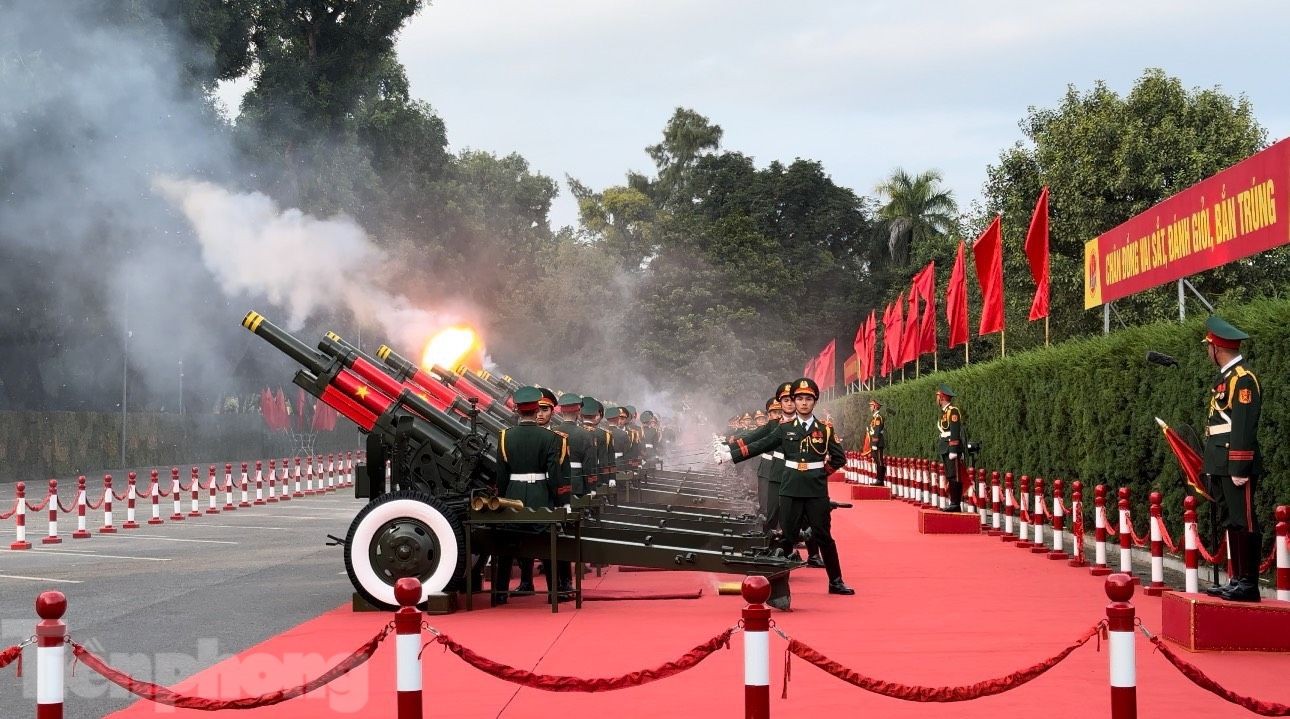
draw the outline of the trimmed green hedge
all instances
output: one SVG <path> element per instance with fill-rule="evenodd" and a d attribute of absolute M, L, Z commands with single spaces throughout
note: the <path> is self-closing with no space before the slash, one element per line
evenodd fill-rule
<path fill-rule="evenodd" d="M 1164 323 L 1125 329 L 1106 336 L 1057 345 L 951 371 L 936 373 L 833 401 L 831 409 L 840 420 L 848 443 L 858 446 L 870 396 L 876 396 L 887 407 L 888 453 L 932 458 L 937 412 L 934 387 L 943 382 L 956 391 L 969 438 L 983 443 L 977 466 L 1004 471 L 1066 481 L 1068 503 L 1070 481 L 1077 479 L 1085 484 L 1086 525 L 1091 528 L 1092 486 L 1106 482 L 1110 493 L 1122 486 L 1132 487 L 1134 524 L 1142 532 L 1147 527 L 1147 498 L 1151 491 L 1162 491 L 1168 529 L 1181 547 L 1181 509 L 1186 483 L 1153 417 L 1159 416 L 1176 429 L 1185 423 L 1203 431 L 1209 390 L 1219 376 L 1201 346 L 1203 316 L 1184 323 Z M 1274 506 L 1290 503 L 1290 444 L 1283 440 L 1290 428 L 1290 406 L 1284 386 L 1290 375 L 1290 301 L 1268 300 L 1223 310 L 1222 315 L 1252 336 L 1244 351 L 1264 390 L 1259 436 L 1264 468 L 1256 500 L 1266 547 L 1271 545 Z M 1181 366 L 1172 369 L 1145 362 L 1148 349 L 1176 356 Z M 1203 537 L 1209 537 L 1209 512 L 1203 500 L 1198 513 Z"/>

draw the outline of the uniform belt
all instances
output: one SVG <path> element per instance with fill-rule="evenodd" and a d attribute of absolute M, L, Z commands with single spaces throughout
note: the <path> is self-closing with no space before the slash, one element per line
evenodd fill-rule
<path fill-rule="evenodd" d="M 1211 425 L 1206 428 L 1206 436 L 1213 436 L 1223 434 L 1229 434 L 1232 430 L 1232 426 L 1230 422 L 1212 425 Z"/>
<path fill-rule="evenodd" d="M 583 464 L 580 462 L 570 462 L 570 467 L 575 469 L 582 468 Z"/>
<path fill-rule="evenodd" d="M 823 461 L 815 462 L 798 462 L 790 461 L 785 464 L 785 468 L 794 469 L 800 471 L 807 471 L 824 468 L 825 464 Z"/>
<path fill-rule="evenodd" d="M 547 479 L 546 473 L 522 473 L 518 474 L 512 474 L 510 477 L 510 481 L 514 481 L 526 483 L 534 483 L 544 481 Z"/>
<path fill-rule="evenodd" d="M 764 453 L 760 455 L 760 457 L 765 460 L 769 460 L 773 459 L 773 455 L 769 453 Z"/>
<path fill-rule="evenodd" d="M 783 453 L 776 451 L 778 452 L 773 452 L 771 456 L 775 459 L 783 459 L 785 458 Z"/>

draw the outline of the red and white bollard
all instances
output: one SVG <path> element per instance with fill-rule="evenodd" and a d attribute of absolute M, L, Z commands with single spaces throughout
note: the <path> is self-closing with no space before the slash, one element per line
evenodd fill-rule
<path fill-rule="evenodd" d="M 1090 569 L 1090 573 L 1094 576 L 1103 576 L 1111 574 L 1107 562 L 1107 517 L 1105 504 L 1106 498 L 1106 487 L 1103 483 L 1095 487 L 1095 555 L 1094 564 Z"/>
<path fill-rule="evenodd" d="M 35 632 L 37 648 L 36 692 L 37 696 L 36 719 L 63 719 L 64 685 L 65 646 L 68 630 L 62 619 L 65 613 L 67 604 L 65 596 L 58 591 L 45 591 L 36 598 L 36 611 L 41 620 L 37 623 Z"/>
<path fill-rule="evenodd" d="M 1111 602 L 1106 608 L 1109 652 L 1109 676 L 1111 691 L 1111 719 L 1137 719 L 1136 689 L 1135 624 L 1135 609 L 1130 601 L 1134 592 L 1134 577 L 1122 573 L 1110 575 L 1105 582 L 1105 591 Z"/>
<path fill-rule="evenodd" d="M 347 452 L 346 459 L 346 465 L 344 481 L 346 487 L 352 486 L 354 474 L 354 453 L 352 450 Z"/>
<path fill-rule="evenodd" d="M 160 496 L 158 470 L 154 469 L 150 471 L 150 481 L 149 492 L 151 507 L 151 515 L 148 521 L 148 525 L 159 525 L 165 522 L 160 516 Z"/>
<path fill-rule="evenodd" d="M 991 524 L 987 534 L 991 536 L 1000 536 L 1002 532 L 1000 476 L 997 470 L 991 472 L 990 489 Z"/>
<path fill-rule="evenodd" d="M 1072 483 L 1072 505 L 1071 509 L 1072 525 L 1071 531 L 1072 537 L 1072 558 L 1067 562 L 1070 567 L 1083 568 L 1087 564 L 1084 558 L 1083 545 L 1084 540 L 1083 531 L 1083 486 L 1081 481 L 1077 480 Z"/>
<path fill-rule="evenodd" d="M 50 479 L 48 483 L 48 495 L 47 499 L 48 519 L 48 525 L 47 536 L 42 539 L 42 544 L 57 544 L 61 543 L 61 537 L 58 536 L 58 517 L 59 509 L 57 491 L 57 479 Z"/>
<path fill-rule="evenodd" d="M 176 466 L 171 468 L 171 489 L 173 504 L 173 512 L 170 518 L 173 521 L 183 521 L 185 517 L 182 510 L 182 491 L 179 478 L 179 470 Z"/>
<path fill-rule="evenodd" d="M 1020 510 L 1018 515 L 1019 527 L 1018 538 L 1015 546 L 1023 548 L 1029 548 L 1034 545 L 1029 541 L 1030 533 L 1030 525 L 1026 518 L 1030 499 L 1030 480 L 1028 475 L 1023 475 L 1020 479 L 1020 501 L 1019 506 Z"/>
<path fill-rule="evenodd" d="M 975 474 L 975 485 L 977 489 L 975 503 L 982 527 L 987 529 L 990 525 L 988 511 L 989 507 L 986 478 L 986 470 L 977 468 L 974 472 L 970 469 L 970 474 Z"/>
<path fill-rule="evenodd" d="M 1163 580 L 1163 566 L 1162 497 L 1159 492 L 1153 492 L 1149 495 L 1151 576 L 1151 581 L 1145 589 L 1146 594 L 1152 596 L 1160 596 L 1167 587 Z"/>
<path fill-rule="evenodd" d="M 311 455 L 307 459 L 307 466 L 305 476 L 306 484 L 305 495 L 312 495 L 316 493 L 314 486 L 315 468 L 315 457 Z"/>
<path fill-rule="evenodd" d="M 264 497 L 262 462 L 257 460 L 255 468 L 255 498 L 253 505 L 259 506 L 267 504 Z"/>
<path fill-rule="evenodd" d="M 1198 533 L 1196 508 L 1196 498 L 1188 495 L 1184 500 L 1183 526 L 1184 542 L 1185 592 L 1194 593 L 1199 592 L 1197 539 Z"/>
<path fill-rule="evenodd" d="M 301 464 L 301 457 L 295 457 L 293 478 L 294 488 L 292 496 L 296 498 L 306 496 L 302 489 Z M 288 459 L 283 458 L 284 467 L 287 467 Z"/>
<path fill-rule="evenodd" d="M 771 590 L 769 582 L 764 576 L 747 576 L 742 583 L 741 593 L 747 603 L 742 612 L 744 643 L 745 711 L 745 719 L 770 719 L 770 645 L 769 641 L 770 609 L 765 604 Z"/>
<path fill-rule="evenodd" d="M 397 719 L 422 719 L 422 663 L 420 658 L 422 642 L 422 613 L 414 606 L 421 600 L 422 585 L 416 578 L 406 577 L 395 582 L 394 595 L 401 608 L 395 613 Z"/>
<path fill-rule="evenodd" d="M 1120 553 L 1119 572 L 1132 577 L 1132 559 L 1131 555 L 1132 545 L 1132 531 L 1130 511 L 1130 489 L 1122 486 L 1118 491 L 1118 502 L 1119 520 L 1118 529 L 1120 536 Z M 1136 576 L 1133 581 L 1137 581 Z"/>
<path fill-rule="evenodd" d="M 1014 517 L 1016 513 L 1016 502 L 1013 490 L 1014 484 L 1014 476 L 1012 472 L 1005 472 L 1003 484 L 1003 494 L 1004 524 L 1003 533 L 1000 538 L 1005 543 L 1017 541 L 1018 537 L 1013 532 Z"/>
<path fill-rule="evenodd" d="M 98 532 L 108 534 L 117 532 L 116 528 L 113 524 L 112 501 L 114 497 L 112 485 L 113 481 L 111 475 L 109 474 L 103 477 L 104 492 L 102 501 L 103 513 L 103 526 L 99 528 Z"/>
<path fill-rule="evenodd" d="M 290 470 L 284 461 L 282 468 L 282 473 L 280 476 L 280 482 L 282 490 L 278 501 L 286 502 L 292 499 L 290 484 Z"/>
<path fill-rule="evenodd" d="M 228 512 L 236 510 L 236 506 L 233 500 L 234 496 L 234 487 L 232 477 L 232 469 L 233 465 L 227 462 L 224 467 L 225 478 L 224 479 L 225 503 L 223 507 L 223 511 Z"/>
<path fill-rule="evenodd" d="M 334 491 L 334 480 L 335 476 L 334 467 L 334 454 L 327 454 L 327 466 L 326 470 L 327 480 L 327 491 Z"/>
<path fill-rule="evenodd" d="M 1063 503 L 1064 493 L 1063 481 L 1059 478 L 1053 480 L 1052 519 L 1052 529 L 1053 537 L 1051 549 L 1048 553 L 1049 560 L 1063 560 L 1067 558 L 1064 549 L 1064 507 Z"/>
<path fill-rule="evenodd" d="M 274 459 L 270 459 L 268 469 L 268 493 L 266 503 L 277 503 L 278 499 L 276 495 L 276 487 L 277 481 L 276 468 Z"/>
<path fill-rule="evenodd" d="M 15 487 L 16 501 L 14 518 L 15 522 L 15 541 L 10 544 L 10 550 L 26 550 L 31 548 L 31 544 L 26 539 L 26 511 L 25 482 L 18 482 Z"/>
<path fill-rule="evenodd" d="M 71 536 L 75 539 L 79 539 L 88 538 L 92 536 L 87 529 L 87 519 L 86 515 L 87 503 L 86 477 L 82 475 L 77 478 L 76 508 L 77 510 L 77 528 L 73 532 Z"/>
<path fill-rule="evenodd" d="M 248 487 L 248 462 L 242 462 L 240 468 L 240 501 L 237 507 L 242 508 L 251 507 L 252 505 L 249 500 Z"/>
<path fill-rule="evenodd" d="M 192 517 L 199 517 L 203 515 L 200 509 L 200 479 L 198 466 L 191 467 L 190 484 L 190 494 L 191 506 L 187 516 Z"/>
<path fill-rule="evenodd" d="M 1044 528 L 1046 524 L 1046 512 L 1044 492 L 1044 480 L 1040 477 L 1034 478 L 1033 515 L 1034 541 L 1031 549 L 1032 553 L 1039 553 L 1046 554 L 1048 550 L 1044 538 Z"/>
<path fill-rule="evenodd" d="M 217 478 L 217 469 L 216 465 L 210 465 L 208 472 L 208 485 L 209 493 L 208 506 L 205 512 L 207 514 L 219 514 L 219 510 L 217 506 L 218 497 Z"/>
<path fill-rule="evenodd" d="M 135 471 L 130 471 L 127 476 L 127 492 L 126 497 L 127 505 L 126 520 L 122 527 L 124 529 L 137 529 L 139 525 L 136 520 L 136 502 L 138 497 L 137 488 L 137 475 Z"/>
<path fill-rule="evenodd" d="M 1275 529 L 1276 555 L 1276 599 L 1283 601 L 1290 601 L 1290 507 L 1282 505 L 1276 508 L 1275 517 L 1277 521 Z"/>

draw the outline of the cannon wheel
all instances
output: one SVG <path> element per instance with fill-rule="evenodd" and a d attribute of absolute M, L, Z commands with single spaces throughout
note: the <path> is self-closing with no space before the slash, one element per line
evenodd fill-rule
<path fill-rule="evenodd" d="M 399 608 L 392 587 L 399 578 L 416 576 L 422 583 L 422 601 L 430 594 L 443 591 L 464 566 L 464 536 L 461 521 L 440 501 L 422 492 L 401 490 L 384 494 L 367 504 L 353 520 L 347 534 L 344 554 L 345 568 L 356 591 L 373 606 L 391 610 Z"/>

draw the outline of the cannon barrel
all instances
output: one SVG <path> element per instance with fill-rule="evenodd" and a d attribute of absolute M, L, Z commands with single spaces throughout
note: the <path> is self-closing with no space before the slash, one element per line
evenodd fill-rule
<path fill-rule="evenodd" d="M 464 391 L 468 388 L 475 392 L 483 395 L 491 402 L 504 403 L 510 394 L 502 390 L 470 375 L 459 373 L 439 365 L 434 365 L 430 370 L 436 375 L 442 378 L 447 383 Z"/>
<path fill-rule="evenodd" d="M 422 387 L 434 385 L 445 387 L 464 400 L 476 399 L 480 409 L 493 415 L 505 426 L 514 425 L 518 419 L 517 415 L 504 404 L 507 394 L 500 394 L 493 387 L 481 386 L 483 382 L 472 382 L 468 379 L 463 381 L 460 375 L 437 365 L 427 372 L 400 355 L 387 345 L 381 345 L 377 352 L 377 356 L 385 365 L 393 370 L 395 377 Z"/>

